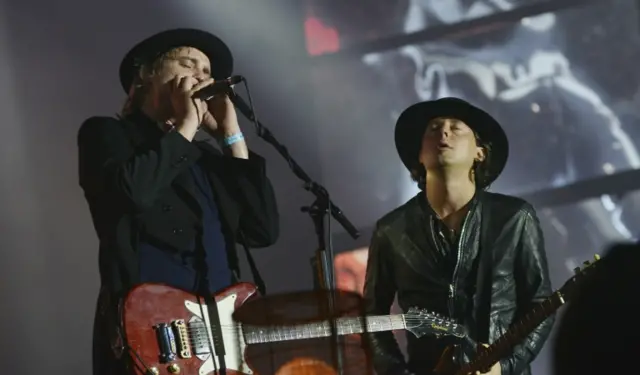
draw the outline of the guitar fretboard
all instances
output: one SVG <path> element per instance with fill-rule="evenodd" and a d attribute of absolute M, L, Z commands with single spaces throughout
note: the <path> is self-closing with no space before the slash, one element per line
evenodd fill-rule
<path fill-rule="evenodd" d="M 332 335 L 332 327 L 329 321 L 312 323 L 293 326 L 272 327 L 266 328 L 251 326 L 243 326 L 244 337 L 247 344 L 263 343 L 313 338 L 328 337 Z M 398 315 L 337 318 L 335 322 L 335 330 L 338 335 L 342 335 L 362 333 L 366 331 L 371 332 L 376 332 L 405 329 L 406 325 L 403 313 Z"/>
<path fill-rule="evenodd" d="M 554 294 L 535 307 L 527 314 L 515 324 L 510 327 L 502 336 L 482 352 L 471 362 L 462 366 L 459 370 L 455 372 L 455 375 L 465 375 L 490 368 L 494 364 L 507 355 L 514 346 L 520 343 L 538 326 L 564 304 L 564 300 L 560 294 Z"/>

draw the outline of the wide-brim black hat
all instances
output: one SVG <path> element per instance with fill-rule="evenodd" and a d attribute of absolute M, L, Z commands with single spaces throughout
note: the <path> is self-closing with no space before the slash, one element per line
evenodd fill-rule
<path fill-rule="evenodd" d="M 121 84 L 125 92 L 129 92 L 130 87 L 143 64 L 151 63 L 162 54 L 174 48 L 181 47 L 190 47 L 198 49 L 210 59 L 212 69 L 211 74 L 214 79 L 224 79 L 230 77 L 233 71 L 233 58 L 230 49 L 220 38 L 210 33 L 201 30 L 184 28 L 165 30 L 144 40 L 136 45 L 126 54 L 121 63 L 119 72 Z"/>
<path fill-rule="evenodd" d="M 507 162 L 509 151 L 508 139 L 502 127 L 490 114 L 459 98 L 443 98 L 437 100 L 421 102 L 408 107 L 400 116 L 395 126 L 395 141 L 397 150 L 403 163 L 410 171 L 418 165 L 423 136 L 429 121 L 439 117 L 448 117 L 457 119 L 463 122 L 476 132 L 482 141 L 491 145 L 491 152 L 486 177 L 478 187 L 483 188 L 492 183 L 502 172 Z"/>

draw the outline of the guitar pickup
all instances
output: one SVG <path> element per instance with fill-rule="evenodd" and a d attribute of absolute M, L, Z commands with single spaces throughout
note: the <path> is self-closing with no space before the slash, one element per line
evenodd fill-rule
<path fill-rule="evenodd" d="M 192 354 L 190 349 L 190 345 L 189 334 L 187 325 L 184 320 L 176 320 L 171 323 L 176 338 L 178 351 L 177 352 L 180 357 L 184 359 L 191 358 Z"/>
<path fill-rule="evenodd" d="M 165 363 L 170 362 L 176 359 L 176 344 L 175 337 L 172 330 L 171 326 L 165 323 L 160 323 L 154 327 L 156 334 L 160 351 L 160 362 Z"/>

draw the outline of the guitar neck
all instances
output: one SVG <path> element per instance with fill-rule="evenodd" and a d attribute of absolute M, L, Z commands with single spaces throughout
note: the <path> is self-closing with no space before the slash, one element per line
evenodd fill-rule
<path fill-rule="evenodd" d="M 245 342 L 248 344 L 263 343 L 313 338 L 328 337 L 332 335 L 332 331 L 331 322 L 325 321 L 323 322 L 311 323 L 293 326 L 273 327 L 266 328 L 251 326 L 243 326 Z M 336 319 L 335 329 L 338 335 L 356 334 L 365 332 L 375 332 L 405 329 L 406 325 L 403 313 L 394 315 L 357 317 L 346 317 Z"/>
<path fill-rule="evenodd" d="M 565 303 L 561 294 L 556 293 L 535 307 L 527 314 L 516 323 L 512 325 L 501 337 L 488 347 L 480 351 L 480 354 L 471 362 L 462 366 L 455 374 L 458 375 L 464 375 L 489 368 L 507 355 L 512 349 L 512 348 L 520 343 L 546 319 L 550 316 Z"/>

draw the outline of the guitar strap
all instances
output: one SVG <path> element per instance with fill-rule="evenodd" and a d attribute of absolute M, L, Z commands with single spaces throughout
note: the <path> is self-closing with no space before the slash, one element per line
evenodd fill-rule
<path fill-rule="evenodd" d="M 240 232 L 239 236 L 241 241 L 240 241 L 246 255 L 247 261 L 249 265 L 252 275 L 255 284 L 262 295 L 266 295 L 266 285 L 260 274 L 253 257 L 247 244 L 246 237 L 245 239 L 244 233 Z M 239 277 L 239 266 L 237 271 Z"/>
<path fill-rule="evenodd" d="M 196 262 L 199 276 L 198 279 L 199 286 L 198 288 L 200 297 L 204 299 L 207 308 L 207 312 L 209 319 L 210 332 L 214 347 L 210 347 L 211 355 L 215 355 L 218 359 L 220 365 L 217 374 L 226 375 L 225 350 L 219 311 L 217 304 L 210 291 L 208 275 L 208 269 L 206 261 L 206 253 L 201 241 L 196 241 Z M 202 238 L 203 227 L 199 227 L 198 232 L 198 237 Z"/>

